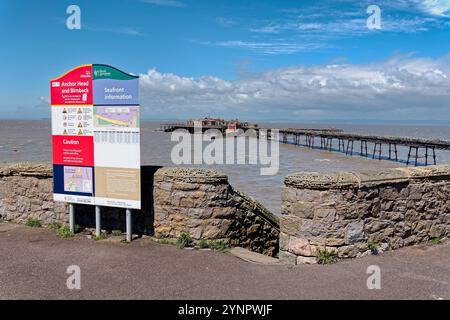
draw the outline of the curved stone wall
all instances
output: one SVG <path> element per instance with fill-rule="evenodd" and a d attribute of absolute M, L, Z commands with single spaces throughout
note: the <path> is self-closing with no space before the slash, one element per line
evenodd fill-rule
<path fill-rule="evenodd" d="M 204 240 L 226 240 L 232 246 L 239 246 L 274 257 L 278 252 L 278 219 L 252 198 L 235 190 L 229 185 L 227 176 L 211 170 L 188 168 L 162 168 L 156 172 L 154 185 L 155 231 L 155 237 L 175 239 L 183 233 L 189 234 L 194 241 Z"/>
<path fill-rule="evenodd" d="M 418 168 L 400 168 L 381 171 L 356 172 L 319 173 L 309 172 L 292 174 L 285 178 L 285 186 L 282 193 L 282 215 L 280 219 L 280 258 L 289 263 L 316 263 L 319 250 L 333 251 L 341 258 L 359 257 L 377 251 L 388 250 L 425 242 L 433 238 L 442 238 L 450 235 L 450 165 Z"/>

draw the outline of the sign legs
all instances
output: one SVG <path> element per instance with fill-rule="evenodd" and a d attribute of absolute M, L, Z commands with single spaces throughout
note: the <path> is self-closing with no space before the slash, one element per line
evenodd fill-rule
<path fill-rule="evenodd" d="M 126 209 L 126 238 L 127 242 L 131 242 L 132 238 L 132 210 L 130 209 Z"/>
<path fill-rule="evenodd" d="M 72 234 L 75 233 L 75 209 L 74 204 L 70 203 L 69 206 L 69 225 L 70 231 Z"/>
<path fill-rule="evenodd" d="M 99 206 L 95 206 L 95 211 L 96 229 L 96 235 L 98 238 L 101 234 L 101 207 Z"/>

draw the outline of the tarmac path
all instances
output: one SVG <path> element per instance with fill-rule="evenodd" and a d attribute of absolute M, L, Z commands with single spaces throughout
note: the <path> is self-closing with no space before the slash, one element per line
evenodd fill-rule
<path fill-rule="evenodd" d="M 137 239 L 130 244 L 91 240 L 84 236 L 62 239 L 56 236 L 52 229 L 34 228 L 8 223 L 0 223 L 0 299 L 450 299 L 450 243 L 416 246 L 358 259 L 342 261 L 332 265 L 302 265 L 298 266 L 253 264 L 240 259 L 229 253 L 198 250 L 180 250 L 174 246 L 157 244 L 150 239 Z M 78 265 L 81 271 L 81 290 L 69 290 L 65 284 L 69 275 L 65 273 L 69 265 Z M 366 283 L 368 277 L 367 268 L 370 264 L 381 267 L 381 290 L 368 290 Z"/>

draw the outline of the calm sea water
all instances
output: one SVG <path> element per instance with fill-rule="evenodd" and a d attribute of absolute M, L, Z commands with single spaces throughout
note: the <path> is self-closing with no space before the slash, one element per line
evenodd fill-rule
<path fill-rule="evenodd" d="M 340 153 L 324 151 L 291 145 L 280 144 L 280 166 L 278 174 L 273 176 L 260 176 L 260 165 L 202 165 L 205 167 L 221 171 L 227 174 L 233 187 L 249 194 L 275 213 L 280 213 L 281 195 L 281 188 L 284 176 L 299 171 L 312 171 L 321 172 L 325 171 L 362 170 L 405 166 L 405 163 L 385 160 L 372 160 L 357 155 L 350 157 Z M 0 163 L 11 163 L 23 161 L 40 161 L 51 162 L 50 120 L 24 121 L 0 121 Z M 450 140 L 450 126 L 392 125 L 307 124 L 282 123 L 260 123 L 261 127 L 280 128 L 329 128 L 333 127 L 356 133 L 425 138 L 432 138 Z M 141 127 L 141 154 L 142 164 L 149 165 L 174 166 L 171 160 L 171 151 L 176 142 L 170 142 L 171 134 L 158 131 L 160 122 L 144 121 Z M 438 164 L 450 163 L 450 152 L 441 152 L 437 151 Z M 400 158 L 406 159 L 407 149 L 399 148 Z M 355 151 L 359 150 L 359 144 L 355 142 Z M 369 152 L 374 148 L 369 144 Z"/>

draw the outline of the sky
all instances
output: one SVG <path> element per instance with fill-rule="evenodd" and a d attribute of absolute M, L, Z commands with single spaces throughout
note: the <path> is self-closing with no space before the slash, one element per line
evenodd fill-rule
<path fill-rule="evenodd" d="M 140 75 L 140 101 L 143 119 L 179 119 L 209 116 L 271 121 L 307 121 L 398 120 L 402 121 L 435 120 L 450 120 L 450 0 L 348 1 L 226 0 L 57 0 L 0 0 L 0 66 L 4 76 L 0 78 L 0 118 L 29 119 L 49 118 L 49 80 L 80 64 L 99 63 L 112 65 L 124 71 Z M 81 9 L 81 30 L 70 30 L 66 27 L 67 7 L 73 4 Z M 381 9 L 379 30 L 368 28 L 367 21 L 373 13 L 366 11 L 371 4 Z"/>

